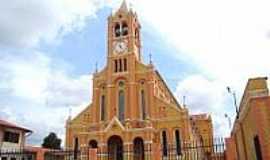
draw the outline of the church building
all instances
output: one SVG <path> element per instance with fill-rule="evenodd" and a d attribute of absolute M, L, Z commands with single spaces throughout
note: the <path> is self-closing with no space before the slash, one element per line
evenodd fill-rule
<path fill-rule="evenodd" d="M 108 17 L 107 46 L 107 61 L 105 66 L 101 71 L 97 71 L 93 76 L 93 93 L 92 102 L 79 114 L 73 118 L 69 118 L 66 123 L 66 148 L 73 148 L 76 142 L 81 147 L 99 148 L 101 150 L 107 150 L 111 156 L 113 160 L 123 160 L 123 151 L 131 151 L 138 154 L 139 159 L 145 156 L 143 150 L 154 144 L 161 146 L 162 154 L 166 156 L 169 144 L 175 146 L 177 154 L 181 154 L 181 142 L 201 139 L 212 139 L 213 131 L 211 117 L 208 115 L 192 117 L 189 113 L 187 107 L 180 104 L 176 99 L 160 74 L 151 62 L 149 64 L 145 64 L 142 59 L 141 28 L 137 14 L 127 6 L 125 0 L 119 9 L 114 13 Z M 197 124 L 201 124 L 205 128 L 196 127 Z M 199 131 L 204 132 L 201 136 Z"/>

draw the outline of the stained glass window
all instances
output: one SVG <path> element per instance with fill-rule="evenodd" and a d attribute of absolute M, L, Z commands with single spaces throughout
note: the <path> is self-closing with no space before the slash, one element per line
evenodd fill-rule
<path fill-rule="evenodd" d="M 106 98 L 105 100 L 105 95 L 102 95 L 101 98 L 101 105 L 100 103 L 101 109 L 101 121 L 104 121 L 105 120 L 106 112 L 106 100 L 105 102 Z"/>
<path fill-rule="evenodd" d="M 146 114 L 145 101 L 145 94 L 144 90 L 141 90 L 141 105 L 142 119 L 146 119 Z"/>
<path fill-rule="evenodd" d="M 125 95 L 123 90 L 120 90 L 119 93 L 119 120 L 122 121 L 124 120 L 124 116 L 125 102 Z"/>

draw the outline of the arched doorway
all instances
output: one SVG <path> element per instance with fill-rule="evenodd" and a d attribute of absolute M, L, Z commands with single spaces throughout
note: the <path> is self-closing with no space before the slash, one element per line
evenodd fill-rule
<path fill-rule="evenodd" d="M 91 140 L 89 143 L 89 148 L 98 148 L 98 142 L 95 140 Z"/>
<path fill-rule="evenodd" d="M 133 144 L 134 156 L 134 160 L 144 160 L 144 143 L 142 138 L 138 137 L 136 139 L 135 137 Z"/>
<path fill-rule="evenodd" d="M 117 136 L 113 136 L 109 138 L 108 142 L 108 146 L 109 160 L 123 160 L 123 142 L 121 138 L 122 137 Z"/>

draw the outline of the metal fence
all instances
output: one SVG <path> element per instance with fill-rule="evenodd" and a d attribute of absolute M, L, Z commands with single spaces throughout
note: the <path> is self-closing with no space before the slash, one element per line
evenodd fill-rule
<path fill-rule="evenodd" d="M 132 148 L 131 148 L 128 150 L 118 150 L 114 151 L 109 149 L 104 150 L 98 149 L 97 152 L 97 159 L 100 160 L 152 160 L 154 159 L 153 156 L 152 148 L 150 144 L 148 144 L 144 146 L 144 150 L 135 150 Z"/>
<path fill-rule="evenodd" d="M 44 160 L 80 160 L 81 158 L 81 153 L 78 149 L 77 151 L 73 150 L 51 150 L 53 151 L 49 151 L 45 152 L 44 156 Z"/>
<path fill-rule="evenodd" d="M 121 150 L 111 151 L 108 149 L 104 150 L 98 149 L 97 154 L 98 160 L 153 160 L 157 159 L 168 160 L 225 160 L 225 145 L 224 141 L 221 137 L 220 139 L 193 141 L 187 141 L 181 142 L 178 146 L 175 144 L 169 144 L 165 147 L 161 145 L 158 150 L 159 152 L 154 151 L 149 143 L 144 145 L 144 151 L 137 150 L 133 147 L 129 147 L 129 150 Z"/>
<path fill-rule="evenodd" d="M 37 153 L 28 151 L 20 150 L 16 150 L 12 151 L 0 151 L 0 160 L 36 160 L 36 154 Z"/>
<path fill-rule="evenodd" d="M 193 141 L 184 141 L 180 143 L 170 144 L 165 146 L 161 144 L 160 146 L 155 145 L 139 143 L 136 145 L 131 144 L 128 146 L 119 145 L 115 145 L 99 148 L 95 151 L 98 160 L 154 160 L 158 159 L 167 160 L 225 160 L 225 145 L 224 141 L 221 137 L 220 139 L 207 140 Z M 72 150 L 49 150 L 44 153 L 44 160 L 90 160 L 95 157 L 88 157 L 91 155 L 88 147 L 83 150 L 79 150 L 77 147 Z M 0 160 L 37 160 L 37 152 L 23 151 L 0 151 Z"/>
<path fill-rule="evenodd" d="M 203 140 L 197 141 L 186 141 L 181 143 L 177 146 L 176 144 L 170 144 L 165 147 L 163 146 L 161 150 L 162 154 L 162 160 L 225 160 L 225 145 L 224 140 L 220 138 L 220 139 L 207 140 L 201 141 Z"/>

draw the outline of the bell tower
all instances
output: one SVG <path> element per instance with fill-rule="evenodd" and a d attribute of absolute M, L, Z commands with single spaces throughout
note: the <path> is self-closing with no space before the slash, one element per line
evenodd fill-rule
<path fill-rule="evenodd" d="M 136 14 L 130 9 L 128 7 L 125 0 L 124 0 L 119 9 L 115 13 L 108 17 L 108 61 L 108 65 L 110 69 L 113 73 L 127 72 L 133 67 L 129 65 L 135 64 L 136 61 L 141 61 L 141 50 L 140 29 L 140 25 Z"/>

